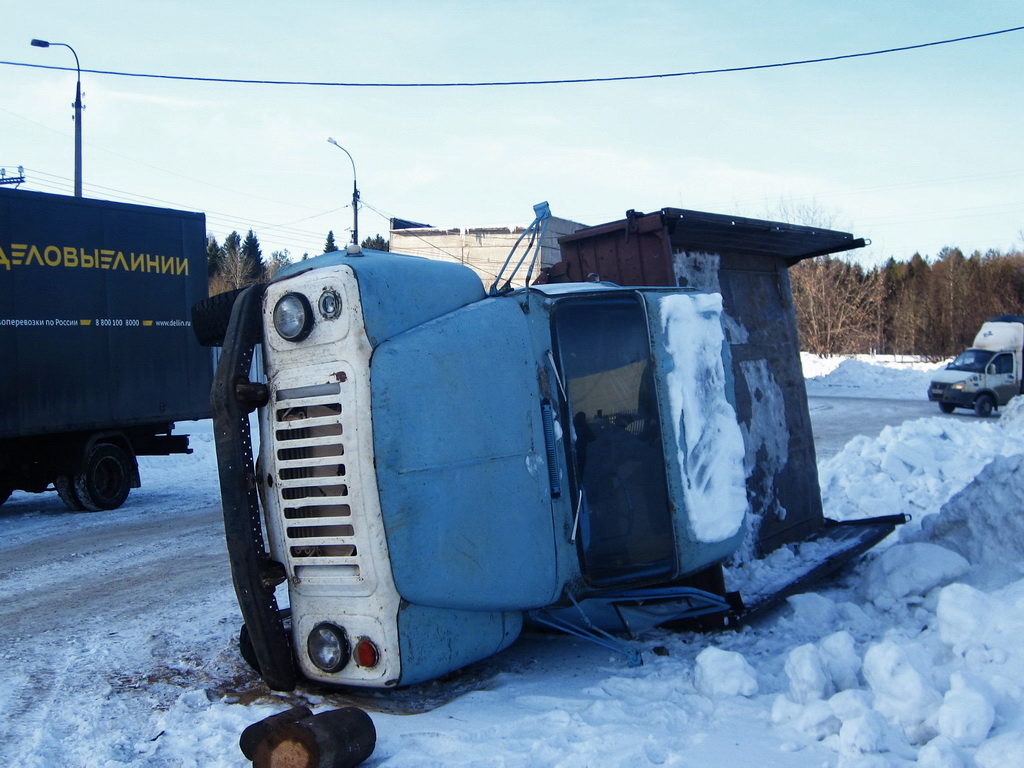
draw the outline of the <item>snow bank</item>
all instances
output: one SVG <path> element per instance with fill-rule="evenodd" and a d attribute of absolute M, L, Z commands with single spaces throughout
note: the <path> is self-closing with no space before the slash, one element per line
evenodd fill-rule
<path fill-rule="evenodd" d="M 946 361 L 935 363 L 904 357 L 863 355 L 822 358 L 803 351 L 801 359 L 808 395 L 815 396 L 838 395 L 895 399 L 924 399 L 933 373 L 945 367 Z"/>
<path fill-rule="evenodd" d="M 920 527 L 920 518 L 936 511 L 951 497 L 971 481 L 996 456 L 1024 453 L 1024 429 L 1020 428 L 1024 406 L 1024 398 L 1017 397 L 1005 408 L 999 420 L 962 420 L 929 418 L 906 422 L 897 427 L 886 427 L 877 438 L 856 437 L 836 455 L 819 464 L 819 477 L 825 514 L 832 519 L 842 520 L 901 513 L 911 516 L 913 521 L 901 530 L 904 537 Z"/>
<path fill-rule="evenodd" d="M 823 466 L 825 509 L 852 515 L 913 511 L 924 519 L 915 526 L 907 526 L 888 548 L 874 554 L 845 589 L 835 590 L 836 611 L 795 612 L 789 623 L 813 634 L 812 624 L 835 623 L 843 605 L 860 615 L 856 633 L 841 644 L 825 639 L 791 649 L 784 667 L 789 686 L 773 705 L 773 720 L 778 728 L 791 729 L 831 747 L 839 754 L 838 768 L 913 765 L 940 768 L 1024 765 L 1024 546 L 1024 446 L 1020 426 L 1024 398 L 1014 400 L 1000 424 L 927 419 L 886 430 L 876 440 L 858 439 Z M 842 680 L 827 672 L 830 663 L 846 673 Z"/>

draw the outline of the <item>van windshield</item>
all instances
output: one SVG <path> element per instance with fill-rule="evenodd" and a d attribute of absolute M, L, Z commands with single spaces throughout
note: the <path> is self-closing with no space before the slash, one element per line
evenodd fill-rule
<path fill-rule="evenodd" d="M 978 373 L 984 372 L 986 366 L 994 354 L 994 352 L 984 350 L 972 349 L 968 349 L 963 352 L 954 359 L 947 367 L 947 369 Z"/>

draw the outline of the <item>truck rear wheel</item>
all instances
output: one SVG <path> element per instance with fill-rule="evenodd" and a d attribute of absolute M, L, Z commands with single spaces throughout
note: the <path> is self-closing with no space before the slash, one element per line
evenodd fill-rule
<path fill-rule="evenodd" d="M 974 407 L 976 415 L 980 417 L 990 417 L 993 411 L 994 403 L 992 397 L 986 394 L 981 394 L 975 401 Z"/>
<path fill-rule="evenodd" d="M 952 403 L 944 402 L 939 402 L 939 408 L 942 413 L 946 414 L 950 414 L 954 412 L 955 407 Z"/>
<path fill-rule="evenodd" d="M 74 476 L 66 474 L 58 475 L 54 480 L 54 485 L 59 497 L 70 511 L 84 511 L 86 508 L 78 496 L 75 486 L 75 481 Z"/>
<path fill-rule="evenodd" d="M 74 476 L 74 488 L 80 502 L 89 510 L 94 511 L 115 509 L 123 504 L 130 491 L 133 474 L 132 463 L 123 449 L 112 443 L 98 443 L 92 447 L 86 459 L 84 471 Z"/>

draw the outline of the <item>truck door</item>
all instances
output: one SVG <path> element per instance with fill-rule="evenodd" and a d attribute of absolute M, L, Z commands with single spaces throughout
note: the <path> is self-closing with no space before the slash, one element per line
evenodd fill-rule
<path fill-rule="evenodd" d="M 675 566 L 673 529 L 670 511 L 645 309 L 638 298 L 618 296 L 565 301 L 556 308 L 553 322 L 573 434 L 572 449 L 580 495 L 579 542 L 583 570 L 593 584 L 602 585 L 667 576 Z"/>
<path fill-rule="evenodd" d="M 995 371 L 988 374 L 992 388 L 995 392 L 998 400 L 998 405 L 1004 405 L 1013 397 L 1020 392 L 1020 385 L 1016 378 L 1013 356 L 1008 353 L 1003 353 L 996 356 L 987 368 L 988 372 Z"/>

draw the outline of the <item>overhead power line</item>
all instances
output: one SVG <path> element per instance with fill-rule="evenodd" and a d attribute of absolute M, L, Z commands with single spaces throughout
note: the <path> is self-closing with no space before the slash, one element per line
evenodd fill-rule
<path fill-rule="evenodd" d="M 82 73 L 123 77 L 231 84 L 368 88 L 434 88 L 559 85 L 647 80 L 753 71 L 830 62 L 902 52 L 980 39 L 1024 30 L 1024 25 L 975 35 L 863 52 L 766 64 L 656 74 L 534 80 L 446 82 L 358 82 L 283 80 L 209 77 L 140 73 L 106 70 L 82 69 Z M 69 67 L 35 64 L 22 62 L 0 61 L 4 65 L 63 71 L 78 71 Z"/>

